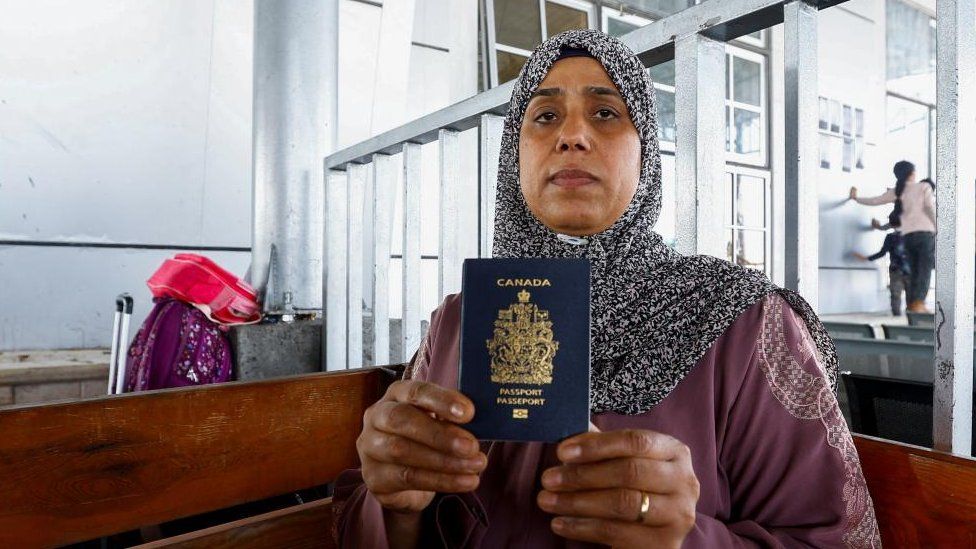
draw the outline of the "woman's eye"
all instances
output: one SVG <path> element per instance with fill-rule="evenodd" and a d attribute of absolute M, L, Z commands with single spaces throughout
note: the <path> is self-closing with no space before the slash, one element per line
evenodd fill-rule
<path fill-rule="evenodd" d="M 555 113 L 549 112 L 543 112 L 536 117 L 536 122 L 549 122 L 553 121 L 556 117 Z"/>
<path fill-rule="evenodd" d="M 603 119 L 611 119 L 617 116 L 613 110 L 609 109 L 601 109 L 596 112 L 598 118 Z"/>

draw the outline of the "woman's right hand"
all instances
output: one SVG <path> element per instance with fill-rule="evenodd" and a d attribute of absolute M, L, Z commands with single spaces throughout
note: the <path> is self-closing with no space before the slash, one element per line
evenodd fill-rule
<path fill-rule="evenodd" d="M 473 403 L 461 393 L 430 383 L 410 380 L 393 382 L 382 399 L 365 411 L 363 430 L 357 441 L 363 479 L 368 489 L 385 509 L 402 513 L 418 513 L 429 505 L 437 492 L 448 493 L 470 492 L 478 487 L 480 474 L 487 465 L 487 459 L 474 435 L 459 426 L 470 422 L 475 412 Z"/>
<path fill-rule="evenodd" d="M 852 186 L 850 189 L 849 194 L 849 198 L 852 200 L 856 200 L 857 198 L 858 193 L 857 188 Z"/>

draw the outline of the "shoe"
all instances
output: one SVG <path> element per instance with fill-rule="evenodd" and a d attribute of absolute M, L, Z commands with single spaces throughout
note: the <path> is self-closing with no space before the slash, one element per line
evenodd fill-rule
<path fill-rule="evenodd" d="M 917 313 L 931 314 L 932 312 L 925 307 L 924 301 L 918 300 L 914 301 L 908 305 L 907 310 L 908 312 Z"/>

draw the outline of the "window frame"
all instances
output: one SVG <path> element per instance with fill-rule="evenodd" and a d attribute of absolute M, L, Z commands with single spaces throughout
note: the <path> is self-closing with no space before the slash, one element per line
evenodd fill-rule
<path fill-rule="evenodd" d="M 545 8 L 545 4 L 548 2 L 561 5 L 587 13 L 587 28 L 591 29 L 595 28 L 596 10 L 596 3 L 582 0 L 539 0 L 540 19 L 542 26 L 542 38 L 544 42 L 547 39 L 548 31 Z"/>
<path fill-rule="evenodd" d="M 730 146 L 726 153 L 727 161 L 749 166 L 764 167 L 768 165 L 769 118 L 767 114 L 768 104 L 768 55 L 728 43 L 726 47 L 727 65 L 726 70 L 727 88 L 726 92 L 725 105 L 729 122 L 726 126 L 727 139 Z M 734 97 L 734 61 L 735 57 L 759 64 L 760 84 L 760 106 L 736 101 Z M 759 115 L 761 135 L 759 140 L 760 148 L 758 154 L 737 153 L 734 149 L 734 115 L 736 109 L 752 112 Z"/>
<path fill-rule="evenodd" d="M 725 190 L 729 201 L 722 205 L 730 210 L 731 224 L 725 224 L 725 213 L 723 213 L 723 224 L 726 234 L 733 233 L 731 242 L 733 254 L 731 262 L 736 264 L 735 252 L 737 241 L 739 237 L 738 232 L 743 231 L 764 233 L 764 273 L 771 276 L 774 262 L 772 254 L 772 210 L 771 206 L 772 196 L 772 177 L 768 170 L 758 167 L 738 165 L 727 165 L 724 173 L 727 178 L 725 182 L 731 186 Z M 735 189 L 742 176 L 752 177 L 763 181 L 763 221 L 764 225 L 762 228 L 736 224 L 737 202 L 735 195 Z"/>
<path fill-rule="evenodd" d="M 768 36 L 767 29 L 760 29 L 760 38 L 757 39 L 749 35 L 744 35 L 733 40 L 733 42 L 737 42 L 759 48 L 763 49 L 767 49 L 767 44 Z"/>
<path fill-rule="evenodd" d="M 642 26 L 655 22 L 649 18 L 634 14 L 620 14 L 604 9 L 601 13 L 601 22 L 600 31 L 607 33 L 610 19 L 613 19 L 624 23 Z M 662 91 L 676 95 L 676 90 L 675 86 L 653 81 L 655 92 Z M 659 139 L 659 150 L 673 153 L 676 151 L 675 142 Z M 646 70 L 650 70 L 649 66 Z"/>
<path fill-rule="evenodd" d="M 532 52 L 518 47 L 497 42 L 495 15 L 495 0 L 484 0 L 484 5 L 487 28 L 486 36 L 487 44 L 487 60 L 489 72 L 489 89 L 504 84 L 499 81 L 497 56 L 500 51 L 529 58 Z M 542 43 L 547 35 L 547 25 L 545 9 L 546 2 L 550 2 L 585 12 L 587 16 L 587 28 L 596 28 L 596 4 L 585 0 L 538 0 L 537 4 L 540 20 L 539 37 L 539 43 Z"/>

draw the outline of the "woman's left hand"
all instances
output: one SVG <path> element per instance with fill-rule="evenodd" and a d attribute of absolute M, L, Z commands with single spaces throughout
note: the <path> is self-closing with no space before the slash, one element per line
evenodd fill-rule
<path fill-rule="evenodd" d="M 608 432 L 590 432 L 567 439 L 558 446 L 557 455 L 564 465 L 547 469 L 542 476 L 543 489 L 536 498 L 542 510 L 557 515 L 552 522 L 553 532 L 565 538 L 620 547 L 680 547 L 685 537 L 695 525 L 699 483 L 694 472 L 688 447 L 673 437 L 647 430 L 620 430 Z"/>

